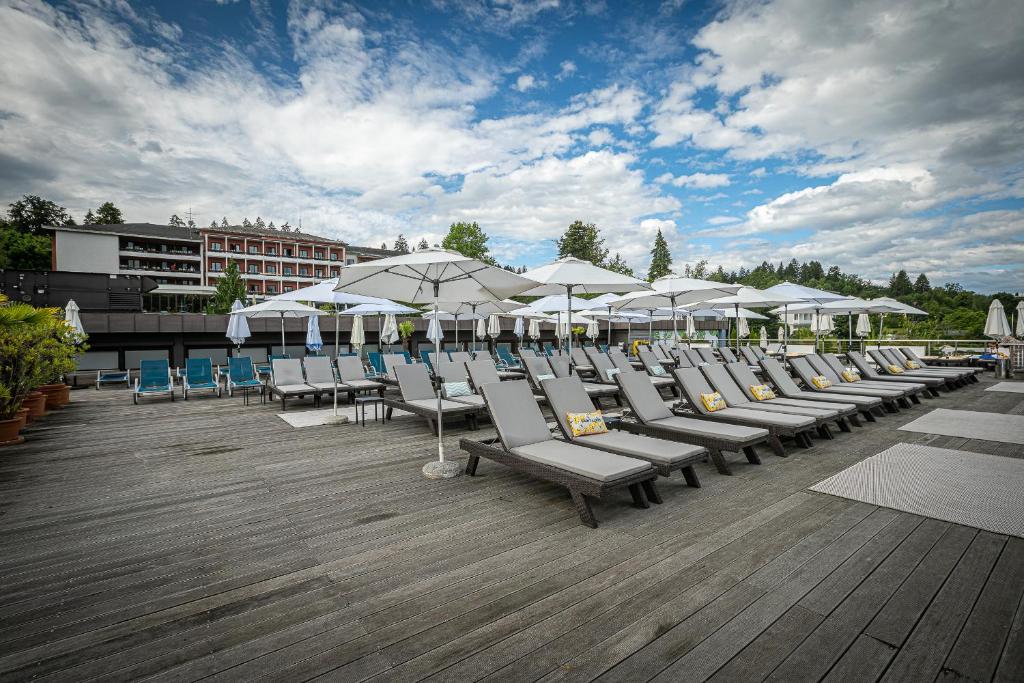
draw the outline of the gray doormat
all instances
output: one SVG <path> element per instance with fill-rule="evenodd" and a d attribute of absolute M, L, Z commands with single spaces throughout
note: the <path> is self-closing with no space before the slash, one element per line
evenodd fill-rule
<path fill-rule="evenodd" d="M 812 486 L 810 490 L 1003 534 L 1024 537 L 1024 460 L 963 451 L 900 443 Z"/>
<path fill-rule="evenodd" d="M 1024 444 L 1024 416 L 997 413 L 943 409 L 939 408 L 932 411 L 900 427 L 902 430 L 957 437 L 986 440 L 1007 443 Z"/>
<path fill-rule="evenodd" d="M 985 391 L 994 391 L 1014 393 L 1020 393 L 1024 394 L 1024 381 L 1016 381 L 1014 382 L 1000 382 L 985 389 Z"/>

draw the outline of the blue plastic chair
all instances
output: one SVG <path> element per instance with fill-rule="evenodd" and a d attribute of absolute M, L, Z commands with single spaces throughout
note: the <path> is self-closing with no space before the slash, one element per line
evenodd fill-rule
<path fill-rule="evenodd" d="M 263 398 L 265 387 L 262 381 L 258 378 L 251 358 L 247 356 L 241 357 L 234 357 L 229 360 L 227 383 L 228 395 L 233 396 L 234 390 L 239 389 L 247 390 L 252 389 L 258 390 Z"/>
<path fill-rule="evenodd" d="M 427 368 L 429 373 L 433 375 L 433 367 L 431 361 L 431 352 L 427 351 L 420 351 L 420 358 L 422 362 Z"/>
<path fill-rule="evenodd" d="M 221 397 L 221 386 L 218 380 L 214 375 L 212 360 L 208 358 L 188 358 L 186 362 L 182 387 L 183 399 L 188 400 L 189 392 L 206 391 L 212 392 Z"/>
<path fill-rule="evenodd" d="M 140 372 L 132 393 L 133 403 L 137 404 L 140 397 L 166 394 L 170 396 L 172 403 L 174 399 L 173 386 L 168 360 L 141 360 L 140 365 Z"/>
<path fill-rule="evenodd" d="M 543 342 L 543 348 L 544 354 L 550 358 L 553 354 L 554 348 L 552 342 Z"/>
<path fill-rule="evenodd" d="M 607 344 L 598 344 L 598 347 L 602 353 L 607 353 L 609 348 Z"/>
<path fill-rule="evenodd" d="M 411 364 L 414 362 L 412 357 L 410 353 L 406 351 L 405 351 L 398 352 L 405 357 L 406 361 L 407 364 Z"/>
<path fill-rule="evenodd" d="M 378 352 L 368 352 L 367 356 L 371 367 L 375 374 L 380 375 L 386 374 L 386 369 L 385 371 L 382 355 Z"/>
<path fill-rule="evenodd" d="M 503 348 L 499 347 L 496 351 L 498 356 L 499 362 L 503 367 L 510 368 L 521 368 L 522 366 L 518 359 L 513 356 L 508 348 Z"/>

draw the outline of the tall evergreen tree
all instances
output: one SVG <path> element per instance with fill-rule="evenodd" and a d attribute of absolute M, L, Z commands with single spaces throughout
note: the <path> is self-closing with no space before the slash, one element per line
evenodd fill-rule
<path fill-rule="evenodd" d="M 584 223 L 580 220 L 575 220 L 567 229 L 557 243 L 559 252 L 559 259 L 570 256 L 587 261 L 599 266 L 603 264 L 608 255 L 608 250 L 603 247 L 604 239 L 600 237 L 600 231 L 594 223 Z"/>
<path fill-rule="evenodd" d="M 86 225 L 92 225 L 96 223 L 96 219 L 93 212 L 90 208 L 85 215 L 82 222 Z"/>
<path fill-rule="evenodd" d="M 253 225 L 254 228 L 259 229 L 265 229 L 266 225 L 263 220 L 259 215 Z"/>
<path fill-rule="evenodd" d="M 930 283 L 925 273 L 921 272 L 915 281 L 913 287 L 915 293 L 923 294 L 928 292 L 931 288 Z"/>
<path fill-rule="evenodd" d="M 429 249 L 429 244 L 425 237 L 422 237 L 417 245 L 417 249 L 420 250 Z"/>
<path fill-rule="evenodd" d="M 906 271 L 902 269 L 892 275 L 888 284 L 889 295 L 893 297 L 905 296 L 913 292 L 913 285 Z"/>
<path fill-rule="evenodd" d="M 253 223 L 246 217 L 244 217 L 242 223 L 242 227 L 250 228 L 253 227 Z"/>
<path fill-rule="evenodd" d="M 632 277 L 634 276 L 634 271 L 625 261 L 617 251 L 613 258 L 604 265 L 605 268 L 611 271 Z"/>
<path fill-rule="evenodd" d="M 185 227 L 185 222 L 176 214 L 172 214 L 169 220 L 168 225 L 172 227 Z"/>
<path fill-rule="evenodd" d="M 36 233 L 46 226 L 64 226 L 75 225 L 75 221 L 68 213 L 65 208 L 49 200 L 45 200 L 36 195 L 24 195 L 21 199 L 9 204 L 6 220 L 2 223 L 21 232 Z"/>
<path fill-rule="evenodd" d="M 221 222 L 220 227 L 225 228 L 229 227 L 229 224 L 227 219 L 224 215 Z"/>
<path fill-rule="evenodd" d="M 208 226 L 212 229 L 214 229 L 218 228 L 218 224 L 216 220 L 214 220 L 216 219 L 212 220 L 210 226 Z"/>
<path fill-rule="evenodd" d="M 443 248 L 456 251 L 466 256 L 494 265 L 496 264 L 495 260 L 490 256 L 487 244 L 489 238 L 476 223 L 457 222 L 452 224 L 441 245 Z"/>
<path fill-rule="evenodd" d="M 266 225 L 267 229 L 272 230 L 276 230 L 276 227 L 273 221 L 271 221 Z"/>
<path fill-rule="evenodd" d="M 651 282 L 660 277 L 666 276 L 671 273 L 672 258 L 667 243 L 660 229 L 659 229 L 655 238 L 654 244 L 651 250 L 651 263 L 649 268 L 647 280 Z"/>
<path fill-rule="evenodd" d="M 404 235 L 400 233 L 394 243 L 393 249 L 401 253 L 409 253 L 410 249 L 409 245 Z"/>
<path fill-rule="evenodd" d="M 246 285 L 241 276 L 237 262 L 230 260 L 223 273 L 216 281 L 214 294 L 208 306 L 208 312 L 214 314 L 229 314 L 233 302 L 237 299 L 244 303 L 247 295 Z"/>
<path fill-rule="evenodd" d="M 107 225 L 120 224 L 124 223 L 123 213 L 111 202 L 109 201 L 100 205 L 96 212 L 95 219 L 97 224 L 103 224 Z"/>

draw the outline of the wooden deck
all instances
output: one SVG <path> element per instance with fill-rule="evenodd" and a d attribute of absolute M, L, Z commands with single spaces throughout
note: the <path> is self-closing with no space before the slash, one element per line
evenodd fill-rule
<path fill-rule="evenodd" d="M 984 382 L 853 431 L 782 460 L 764 452 L 762 467 L 734 459 L 736 477 L 719 476 L 709 464 L 698 467 L 704 488 L 688 489 L 681 477 L 659 481 L 665 504 L 642 510 L 630 507 L 628 497 L 594 505 L 601 528 L 583 528 L 566 492 L 483 461 L 477 477 L 428 482 L 419 472 L 434 447 L 423 419 L 403 416 L 388 424 L 293 428 L 277 417 L 278 405 L 243 407 L 240 398 L 147 403 L 134 408 L 125 391 L 75 391 L 73 404 L 31 430 L 26 444 L 0 451 L 0 680 L 248 679 L 264 677 L 280 680 L 658 680 L 1024 680 L 1024 541 L 806 491 L 808 486 L 901 440 L 1022 458 L 1022 447 L 895 431 L 933 406 L 1024 414 L 1024 395 L 982 391 Z M 456 444 L 465 429 L 447 431 L 450 456 L 466 461 Z"/>

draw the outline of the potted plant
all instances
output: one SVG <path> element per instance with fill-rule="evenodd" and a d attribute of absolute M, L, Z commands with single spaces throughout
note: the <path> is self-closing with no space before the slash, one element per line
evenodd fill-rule
<path fill-rule="evenodd" d="M 32 410 L 32 404 L 24 406 L 36 379 L 39 359 L 37 344 L 40 325 L 45 322 L 49 314 L 45 311 L 20 303 L 9 303 L 5 297 L 0 297 L 0 445 L 19 443 L 22 439 L 18 434 Z"/>
<path fill-rule="evenodd" d="M 415 329 L 414 322 L 406 320 L 398 324 L 398 332 L 401 339 L 402 339 L 403 345 L 407 346 L 410 353 L 412 353 L 411 343 L 410 341 Z"/>
<path fill-rule="evenodd" d="M 85 349 L 84 340 L 59 314 L 58 309 L 49 309 L 52 315 L 39 327 L 40 338 L 39 342 L 40 360 L 38 368 L 39 391 L 45 396 L 45 408 L 50 409 L 65 406 L 70 400 L 70 387 L 64 381 L 65 375 L 75 370 L 75 360 L 77 353 Z"/>

